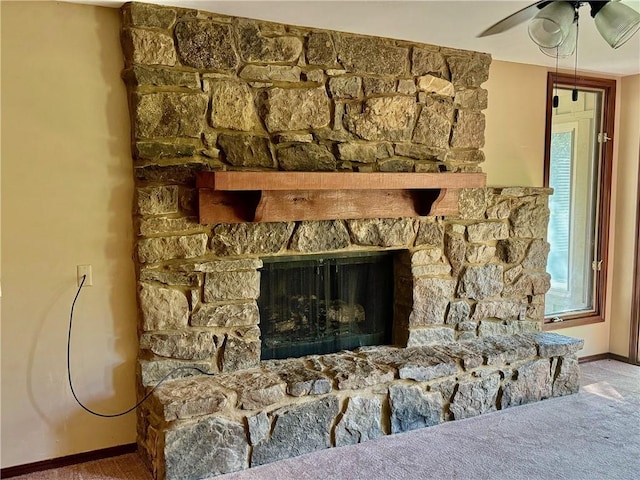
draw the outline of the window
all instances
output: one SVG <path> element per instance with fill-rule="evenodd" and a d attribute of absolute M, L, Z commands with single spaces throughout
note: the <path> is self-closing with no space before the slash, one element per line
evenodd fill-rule
<path fill-rule="evenodd" d="M 548 238 L 550 245 L 547 268 L 551 276 L 551 288 L 545 298 L 545 321 L 548 329 L 604 321 L 603 314 L 607 267 L 607 253 L 614 111 L 615 97 L 615 81 L 550 73 L 548 77 L 546 139 L 544 176 L 546 185 L 555 190 L 549 201 L 550 215 Z M 553 95 L 559 98 L 558 108 L 553 108 Z M 578 90 L 577 100 L 573 100 L 573 88 Z"/>

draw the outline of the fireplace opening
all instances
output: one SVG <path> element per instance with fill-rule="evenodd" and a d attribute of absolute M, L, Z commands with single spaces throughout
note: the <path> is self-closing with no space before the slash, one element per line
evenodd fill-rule
<path fill-rule="evenodd" d="M 298 357 L 313 354 L 326 354 L 362 346 L 391 344 L 393 312 L 393 255 L 384 251 L 327 256 L 308 256 L 263 258 L 259 303 L 261 323 L 261 356 L 262 360 Z"/>

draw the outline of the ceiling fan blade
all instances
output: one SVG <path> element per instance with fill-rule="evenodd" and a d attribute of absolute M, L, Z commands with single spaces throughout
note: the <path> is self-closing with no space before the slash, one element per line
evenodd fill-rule
<path fill-rule="evenodd" d="M 514 27 L 517 25 L 534 17 L 540 9 L 544 7 L 550 1 L 546 0 L 540 0 L 524 8 L 501 20 L 482 32 L 477 37 L 479 38 L 501 33 Z"/>

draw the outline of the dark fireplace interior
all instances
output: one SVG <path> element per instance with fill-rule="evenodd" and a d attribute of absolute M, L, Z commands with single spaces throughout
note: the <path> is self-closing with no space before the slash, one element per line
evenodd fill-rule
<path fill-rule="evenodd" d="M 393 256 L 388 253 L 351 253 L 347 255 L 264 258 L 258 303 L 261 314 L 262 359 L 280 359 L 315 354 L 324 354 L 371 345 L 383 345 L 391 343 L 393 313 Z"/>

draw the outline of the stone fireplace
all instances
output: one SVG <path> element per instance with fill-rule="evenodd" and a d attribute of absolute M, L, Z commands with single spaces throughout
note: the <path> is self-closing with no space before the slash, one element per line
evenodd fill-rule
<path fill-rule="evenodd" d="M 486 54 L 393 40 L 229 17 L 200 11 L 133 3 L 123 6 L 124 79 L 129 89 L 136 193 L 135 210 L 140 346 L 138 383 L 141 396 L 166 376 L 170 377 L 138 411 L 138 445 L 157 479 L 200 479 L 326 448 L 350 444 L 578 391 L 580 341 L 540 331 L 549 276 L 545 271 L 547 254 L 548 189 L 516 187 L 461 188 L 454 215 L 252 222 L 203 224 L 198 219 L 197 173 L 210 171 L 395 172 L 462 174 L 480 172 L 487 91 L 480 86 L 488 77 L 490 57 Z"/>

